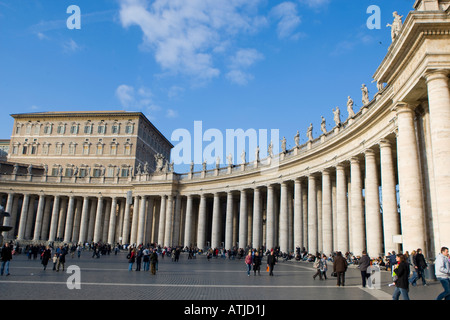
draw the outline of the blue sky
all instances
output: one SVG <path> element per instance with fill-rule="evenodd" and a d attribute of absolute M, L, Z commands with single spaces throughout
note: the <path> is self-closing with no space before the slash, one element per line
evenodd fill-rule
<path fill-rule="evenodd" d="M 142 111 L 169 140 L 176 129 L 184 128 L 193 133 L 194 121 L 202 121 L 203 130 L 214 128 L 223 132 L 227 129 L 278 129 L 280 137 L 286 136 L 288 149 L 294 145 L 293 137 L 299 130 L 302 143 L 306 142 L 306 130 L 311 122 L 314 126 L 314 137 L 319 137 L 321 116 L 325 116 L 329 130 L 333 125 L 332 109 L 338 106 L 344 111 L 349 94 L 354 99 L 356 113 L 361 106 L 361 86 L 364 82 L 369 88 L 371 99 L 377 91 L 372 76 L 383 59 L 391 43 L 390 30 L 385 24 L 393 22 L 392 11 L 398 11 L 405 18 L 413 8 L 414 0 L 293 0 L 287 1 L 248 0 L 0 0 L 0 138 L 10 138 L 13 122 L 9 115 L 13 113 L 56 111 L 113 110 Z M 81 11 L 81 30 L 67 29 L 67 7 L 77 5 Z M 366 11 L 371 4 L 381 8 L 381 29 L 370 30 L 365 23 L 370 16 Z"/>

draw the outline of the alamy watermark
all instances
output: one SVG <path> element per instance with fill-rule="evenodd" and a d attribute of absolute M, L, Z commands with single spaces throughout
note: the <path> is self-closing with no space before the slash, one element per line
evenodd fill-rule
<path fill-rule="evenodd" d="M 75 289 L 80 290 L 81 288 L 81 270 L 78 266 L 74 265 L 72 265 L 67 268 L 67 274 L 71 274 L 68 278 L 66 282 L 66 285 L 69 290 L 71 290 Z"/>

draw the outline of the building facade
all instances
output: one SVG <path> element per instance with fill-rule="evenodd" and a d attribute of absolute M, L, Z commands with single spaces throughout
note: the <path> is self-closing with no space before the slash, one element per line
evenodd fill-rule
<path fill-rule="evenodd" d="M 118 176 L 125 177 L 131 176 L 134 169 L 146 170 L 149 174 L 157 169 L 155 157 L 159 155 L 164 159 L 170 159 L 170 151 L 173 146 L 153 125 L 142 113 L 117 111 L 106 111 L 104 112 L 54 112 L 23 114 L 13 114 L 14 122 L 14 127 L 10 143 L 10 154 L 8 158 L 10 162 L 31 164 L 44 167 L 48 174 L 53 176 L 62 175 L 66 177 L 78 177 L 83 178 L 87 176 L 99 177 L 103 176 L 110 177 Z"/>
<path fill-rule="evenodd" d="M 393 41 L 386 56 L 373 76 L 379 90 L 369 101 L 363 92 L 363 107 L 356 113 L 349 112 L 348 118 L 342 121 L 339 116 L 335 117 L 336 126 L 317 137 L 310 137 L 307 143 L 254 162 L 202 171 L 179 174 L 167 169 L 151 173 L 142 172 L 126 177 L 83 177 L 59 175 L 7 173 L 0 176 L 0 192 L 7 211 L 11 213 L 8 223 L 15 228 L 4 236 L 8 239 L 43 241 L 130 243 L 157 243 L 163 246 L 196 246 L 203 249 L 209 247 L 280 247 L 281 252 L 292 252 L 297 247 L 305 247 L 310 252 L 320 251 L 328 254 L 337 250 L 357 255 L 366 249 L 371 257 L 393 251 L 411 251 L 421 247 L 429 258 L 434 256 L 442 246 L 450 245 L 450 105 L 449 77 L 450 73 L 450 1 L 416 0 L 414 9 L 393 33 Z M 12 135 L 11 150 L 17 141 Z M 10 161 L 18 161 L 12 153 Z"/>

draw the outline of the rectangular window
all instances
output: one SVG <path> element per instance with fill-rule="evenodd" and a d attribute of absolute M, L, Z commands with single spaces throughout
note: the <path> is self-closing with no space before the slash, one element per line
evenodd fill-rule
<path fill-rule="evenodd" d="M 131 125 L 127 125 L 125 129 L 125 133 L 128 134 L 132 134 L 133 132 L 133 126 Z"/>
<path fill-rule="evenodd" d="M 84 145 L 83 148 L 83 155 L 89 155 L 90 149 L 89 145 Z"/>
<path fill-rule="evenodd" d="M 102 126 L 104 125 L 98 127 L 98 134 L 105 134 L 106 132 L 106 126 Z"/>
<path fill-rule="evenodd" d="M 65 126 L 63 125 L 59 125 L 57 129 L 57 133 L 60 134 L 64 134 L 65 132 Z"/>
<path fill-rule="evenodd" d="M 79 177 L 83 178 L 86 177 L 87 172 L 86 169 L 80 169 L 79 173 Z"/>
<path fill-rule="evenodd" d="M 46 125 L 44 128 L 44 134 L 51 134 L 52 130 L 52 127 L 50 125 Z"/>
<path fill-rule="evenodd" d="M 70 131 L 71 134 L 78 134 L 79 129 L 78 125 L 72 125 Z"/>
<path fill-rule="evenodd" d="M 127 168 L 123 168 L 121 171 L 121 177 L 128 177 L 129 175 L 129 169 Z"/>
<path fill-rule="evenodd" d="M 22 152 L 23 155 L 26 155 L 28 151 L 28 150 L 27 146 L 24 146 Z"/>
<path fill-rule="evenodd" d="M 56 148 L 55 152 L 57 155 L 61 155 L 62 153 L 62 146 L 63 145 L 59 144 L 55 146 L 57 147 Z"/>
<path fill-rule="evenodd" d="M 91 134 L 92 130 L 92 126 L 88 125 L 86 127 L 85 125 L 84 132 L 86 134 Z"/>
<path fill-rule="evenodd" d="M 111 147 L 110 154 L 113 155 L 117 155 L 117 146 L 115 145 L 111 145 Z"/>
<path fill-rule="evenodd" d="M 74 144 L 70 144 L 72 145 L 69 145 L 69 155 L 75 155 L 76 151 L 76 146 Z"/>
<path fill-rule="evenodd" d="M 117 125 L 113 125 L 111 129 L 113 135 L 114 134 L 119 134 L 119 126 Z"/>
<path fill-rule="evenodd" d="M 31 154 L 33 155 L 37 154 L 37 147 L 36 146 L 32 146 L 31 149 Z"/>

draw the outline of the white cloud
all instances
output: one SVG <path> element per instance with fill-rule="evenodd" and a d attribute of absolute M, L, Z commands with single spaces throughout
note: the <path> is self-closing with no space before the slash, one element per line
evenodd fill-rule
<path fill-rule="evenodd" d="M 172 109 L 168 109 L 167 112 L 166 117 L 170 118 L 174 118 L 178 116 L 178 112 Z"/>
<path fill-rule="evenodd" d="M 229 45 L 230 39 L 239 34 L 255 32 L 267 23 L 266 19 L 257 14 L 257 7 L 262 0 L 157 0 L 153 1 L 143 0 L 120 0 L 120 20 L 123 27 L 139 26 L 143 33 L 143 45 L 154 52 L 155 59 L 165 72 L 185 75 L 202 80 L 209 80 L 217 77 L 222 73 L 214 63 L 215 55 L 223 52 Z"/>
<path fill-rule="evenodd" d="M 259 52 L 255 49 L 248 48 L 250 49 L 241 49 L 237 51 L 235 55 L 230 58 L 230 67 L 231 71 L 226 74 L 226 78 L 233 83 L 240 85 L 245 85 L 254 78 L 249 72 L 243 71 L 254 65 L 258 61 L 264 59 L 264 55 Z"/>
<path fill-rule="evenodd" d="M 331 0 L 299 0 L 299 2 L 307 5 L 312 8 L 318 9 L 321 7 L 327 7 Z"/>
<path fill-rule="evenodd" d="M 289 38 L 298 39 L 301 34 L 299 33 L 295 33 L 296 28 L 301 24 L 301 19 L 298 14 L 297 8 L 297 4 L 290 2 L 284 2 L 271 9 L 270 15 L 272 17 L 278 21 L 277 28 L 277 33 L 280 38 Z"/>
<path fill-rule="evenodd" d="M 156 113 L 162 109 L 159 105 L 155 104 L 152 98 L 153 95 L 150 89 L 144 87 L 140 87 L 137 91 L 133 86 L 122 84 L 116 90 L 116 96 L 120 102 L 123 107 L 128 110 L 143 111 L 143 112 Z"/>
<path fill-rule="evenodd" d="M 69 39 L 71 40 L 66 41 L 62 44 L 64 52 L 68 53 L 72 53 L 78 51 L 82 49 L 82 47 L 76 43 L 73 39 Z"/>

